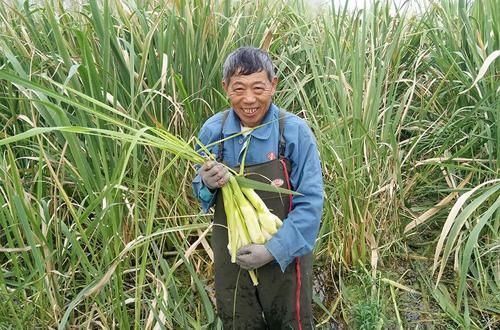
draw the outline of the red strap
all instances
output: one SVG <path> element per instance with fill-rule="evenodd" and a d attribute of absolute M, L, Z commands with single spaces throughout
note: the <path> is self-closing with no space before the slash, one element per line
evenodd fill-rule
<path fill-rule="evenodd" d="M 296 317 L 298 325 L 298 330 L 302 330 L 301 316 L 300 309 L 300 302 L 301 282 L 301 274 L 300 263 L 300 259 L 301 258 L 297 257 L 295 258 L 296 264 L 296 275 L 297 279 L 296 294 Z"/>
<path fill-rule="evenodd" d="M 295 260 L 296 264 L 296 291 L 295 298 L 296 318 L 298 326 L 298 330 L 302 330 L 301 313 L 300 314 L 301 309 L 300 304 L 301 280 L 300 258 L 296 256 Z M 290 190 L 291 186 L 288 173 L 288 170 L 284 159 L 279 159 L 282 165 L 284 170 L 284 174 L 288 189 Z M 292 209 L 292 196 L 290 193 L 289 198 L 289 213 Z"/>
<path fill-rule="evenodd" d="M 287 185 L 287 189 L 291 190 L 291 185 L 290 183 L 288 171 L 285 160 L 284 159 L 280 159 L 281 165 L 282 163 L 285 178 Z M 289 207 L 288 212 L 291 212 L 292 208 L 292 196 L 290 193 L 289 198 Z"/>

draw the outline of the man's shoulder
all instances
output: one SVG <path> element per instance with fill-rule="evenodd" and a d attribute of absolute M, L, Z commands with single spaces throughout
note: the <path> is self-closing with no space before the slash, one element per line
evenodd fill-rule
<path fill-rule="evenodd" d="M 314 135 L 310 126 L 306 119 L 296 114 L 286 111 L 284 119 L 284 130 L 285 140 L 291 143 L 308 143 L 315 140 Z"/>
<path fill-rule="evenodd" d="M 207 119 L 204 123 L 202 129 L 207 130 L 213 131 L 214 130 L 220 131 L 222 127 L 222 123 L 223 119 L 227 114 L 229 110 L 230 109 L 218 112 Z"/>
<path fill-rule="evenodd" d="M 284 109 L 280 108 L 281 115 L 284 115 L 284 121 L 285 127 L 288 126 L 303 127 L 307 127 L 309 126 L 305 119 L 291 112 L 287 111 Z"/>

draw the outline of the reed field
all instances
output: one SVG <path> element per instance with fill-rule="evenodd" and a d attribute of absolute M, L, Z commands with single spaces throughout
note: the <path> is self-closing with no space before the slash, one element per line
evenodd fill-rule
<path fill-rule="evenodd" d="M 314 311 L 317 329 L 500 329 L 500 101 L 500 2 L 496 0 L 436 0 L 419 16 L 402 9 L 394 11 L 387 2 L 377 2 L 367 9 L 351 11 L 341 6 L 312 11 L 303 1 L 157 0 L 90 0 L 67 7 L 63 1 L 0 1 L 0 329 L 223 329 L 216 313 L 213 290 L 213 255 L 210 247 L 211 215 L 203 214 L 191 188 L 197 157 L 189 153 L 202 123 L 213 114 L 230 106 L 221 85 L 223 59 L 237 47 L 247 45 L 268 49 L 276 65 L 279 82 L 274 103 L 306 119 L 317 138 L 325 184 L 325 206 L 315 250 Z"/>

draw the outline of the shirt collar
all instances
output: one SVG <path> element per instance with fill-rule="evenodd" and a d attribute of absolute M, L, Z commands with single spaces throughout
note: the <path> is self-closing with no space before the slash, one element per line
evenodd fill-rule
<path fill-rule="evenodd" d="M 224 124 L 223 131 L 224 136 L 229 136 L 235 134 L 242 132 L 241 131 L 240 121 L 233 109 L 230 109 L 228 116 Z M 260 127 L 254 130 L 249 134 L 253 137 L 264 140 L 269 138 L 271 134 L 274 124 L 272 123 Z M 278 108 L 272 103 L 269 110 L 266 114 L 263 120 L 262 125 L 278 119 Z"/>

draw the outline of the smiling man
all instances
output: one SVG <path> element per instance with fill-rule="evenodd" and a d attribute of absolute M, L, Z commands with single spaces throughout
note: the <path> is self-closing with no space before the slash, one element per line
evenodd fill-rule
<path fill-rule="evenodd" d="M 319 227 L 323 204 L 323 186 L 320 161 L 314 137 L 306 122 L 300 118 L 277 107 L 272 101 L 277 85 L 277 79 L 269 54 L 257 48 L 244 47 L 236 50 L 227 57 L 223 67 L 223 86 L 232 108 L 216 114 L 205 122 L 199 134 L 200 141 L 206 146 L 215 142 L 210 150 L 216 157 L 217 161 L 208 161 L 199 170 L 193 181 L 193 189 L 205 212 L 215 205 L 212 245 L 215 261 L 215 279 L 217 310 L 225 329 L 314 329 L 312 313 L 312 252 Z M 220 188 L 227 183 L 230 175 L 226 166 L 235 168 L 239 166 L 245 153 L 245 172 L 274 183 L 299 192 L 300 196 L 287 197 L 271 193 L 258 193 L 271 211 L 283 220 L 283 224 L 276 234 L 264 244 L 250 244 L 237 250 L 236 264 L 231 263 L 228 247 L 227 225 Z M 254 286 L 247 272 L 240 269 L 257 270 L 259 286 Z"/>

